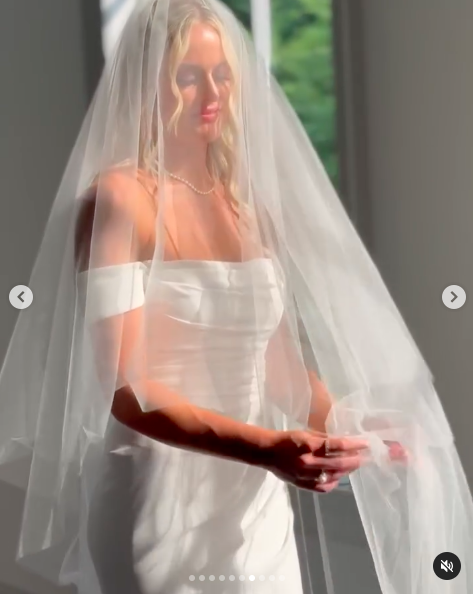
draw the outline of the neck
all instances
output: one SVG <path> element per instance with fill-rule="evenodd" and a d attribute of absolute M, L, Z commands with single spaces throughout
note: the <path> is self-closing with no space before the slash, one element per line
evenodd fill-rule
<path fill-rule="evenodd" d="M 166 148 L 164 162 L 164 166 L 167 171 L 175 175 L 179 176 L 198 187 L 204 187 L 209 185 L 211 178 L 207 168 L 207 160 L 208 143 L 196 138 L 195 142 L 185 144 L 174 142 L 165 142 Z"/>

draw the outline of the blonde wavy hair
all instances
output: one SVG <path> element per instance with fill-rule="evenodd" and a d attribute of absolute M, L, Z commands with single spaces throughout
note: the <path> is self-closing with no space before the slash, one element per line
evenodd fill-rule
<path fill-rule="evenodd" d="M 165 50 L 169 58 L 169 74 L 171 78 L 171 89 L 177 100 L 177 106 L 168 124 L 168 129 L 176 128 L 184 105 L 176 80 L 176 76 L 179 65 L 188 50 L 191 26 L 196 22 L 208 24 L 216 30 L 220 36 L 223 48 L 231 73 L 233 89 L 230 94 L 227 119 L 218 138 L 208 145 L 207 166 L 213 179 L 223 184 L 232 202 L 238 202 L 235 160 L 236 126 L 236 90 L 238 86 L 238 62 L 236 53 L 222 23 L 213 10 L 202 0 L 187 0 L 175 1 L 171 0 L 169 8 L 167 34 Z M 157 96 L 152 115 L 152 135 L 149 134 L 148 119 L 143 113 L 144 123 L 140 140 L 140 162 L 145 171 L 152 173 L 157 156 L 157 129 L 156 125 L 158 98 Z M 155 1 L 150 13 L 145 36 L 145 55 L 148 50 L 150 36 L 157 4 Z M 146 81 L 146 70 L 147 64 L 145 59 L 143 81 Z"/>

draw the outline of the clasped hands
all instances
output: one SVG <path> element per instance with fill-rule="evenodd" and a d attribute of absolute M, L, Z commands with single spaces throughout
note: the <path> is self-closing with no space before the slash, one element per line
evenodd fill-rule
<path fill-rule="evenodd" d="M 281 479 L 300 488 L 320 493 L 329 493 L 337 487 L 341 478 L 358 469 L 373 460 L 370 454 L 370 441 L 364 438 L 331 436 L 325 433 L 300 430 L 278 432 L 270 448 L 270 454 L 266 468 L 272 472 Z M 389 456 L 392 461 L 405 463 L 408 459 L 406 450 L 399 443 L 384 441 L 389 449 Z"/>

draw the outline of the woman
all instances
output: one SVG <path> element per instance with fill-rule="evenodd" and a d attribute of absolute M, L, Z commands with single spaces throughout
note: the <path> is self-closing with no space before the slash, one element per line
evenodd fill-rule
<path fill-rule="evenodd" d="M 285 591 L 302 592 L 291 505 L 283 480 L 316 492 L 331 492 L 343 474 L 360 467 L 360 451 L 368 443 L 352 438 L 326 440 L 309 432 L 278 430 L 265 422 L 258 386 L 268 376 L 263 369 L 265 354 L 276 358 L 278 345 L 268 346 L 282 316 L 282 303 L 270 303 L 278 284 L 272 260 L 265 255 L 261 241 L 242 245 L 237 206 L 217 160 L 230 154 L 232 144 L 224 145 L 226 129 L 231 125 L 235 86 L 230 57 L 224 52 L 225 31 L 212 10 L 197 2 L 170 5 L 166 43 L 160 75 L 160 116 L 163 122 L 163 192 L 152 181 L 160 163 L 151 159 L 138 171 L 130 164 L 119 165 L 100 179 L 101 204 L 107 204 L 107 213 L 94 224 L 96 263 L 89 277 L 90 242 L 97 203 L 97 183 L 90 189 L 77 230 L 80 280 L 87 284 L 88 299 L 97 291 L 106 311 L 93 313 L 106 324 L 116 324 L 115 316 L 122 315 L 121 355 L 117 373 L 126 377 L 129 353 L 134 350 L 143 314 L 143 275 L 148 275 L 156 248 L 155 224 L 157 211 L 163 210 L 163 267 L 158 276 L 167 293 L 146 323 L 153 346 L 147 350 L 146 378 L 136 390 L 152 412 L 144 412 L 128 381 L 115 394 L 111 411 L 118 423 L 112 421 L 109 436 L 112 448 L 139 444 L 130 459 L 107 454 L 89 517 L 89 546 L 103 593 L 182 593 L 192 591 L 191 576 L 262 576 L 285 577 L 285 583 L 214 585 L 202 587 L 205 592 Z M 132 269 L 134 282 L 129 284 L 131 311 L 113 310 L 114 293 Z M 272 311 L 254 319 L 254 273 L 259 275 L 258 296 Z M 314 415 L 311 426 L 323 431 L 327 409 L 325 405 Z M 233 297 L 227 290 L 228 274 L 236 274 L 239 293 Z M 129 224 L 136 238 L 131 255 L 123 225 Z M 236 337 L 231 327 L 240 323 L 232 309 L 241 307 L 244 324 Z M 324 458 L 325 442 L 334 450 L 334 457 Z M 269 357 L 264 367 L 274 373 L 275 364 Z M 320 481 L 320 471 L 329 471 L 327 482 Z"/>
<path fill-rule="evenodd" d="M 0 379 L 5 414 L 0 428 L 2 461 L 11 459 L 13 445 L 26 444 L 33 452 L 17 559 L 48 578 L 78 585 L 80 594 L 303 593 L 287 484 L 319 494 L 333 491 L 342 476 L 349 474 L 383 594 L 466 593 L 473 577 L 469 564 L 446 591 L 430 567 L 440 550 L 453 550 L 464 561 L 472 539 L 472 502 L 447 423 L 427 369 L 289 106 L 254 56 L 252 46 L 230 12 L 214 0 L 142 0 L 132 14 L 100 84 L 63 179 L 31 281 L 36 305 L 20 315 Z M 337 557 L 321 539 L 328 592 L 336 592 Z M 314 498 L 318 521 L 322 510 Z"/>

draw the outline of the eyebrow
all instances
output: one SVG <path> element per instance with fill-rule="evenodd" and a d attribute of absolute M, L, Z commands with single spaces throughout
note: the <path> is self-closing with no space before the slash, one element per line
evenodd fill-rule
<path fill-rule="evenodd" d="M 182 63 L 178 66 L 180 67 L 184 67 L 200 69 L 201 67 L 197 64 L 190 62 L 180 62 Z M 229 61 L 225 60 L 218 64 L 213 68 L 214 70 L 221 67 L 225 66 L 229 66 L 228 62 Z"/>

